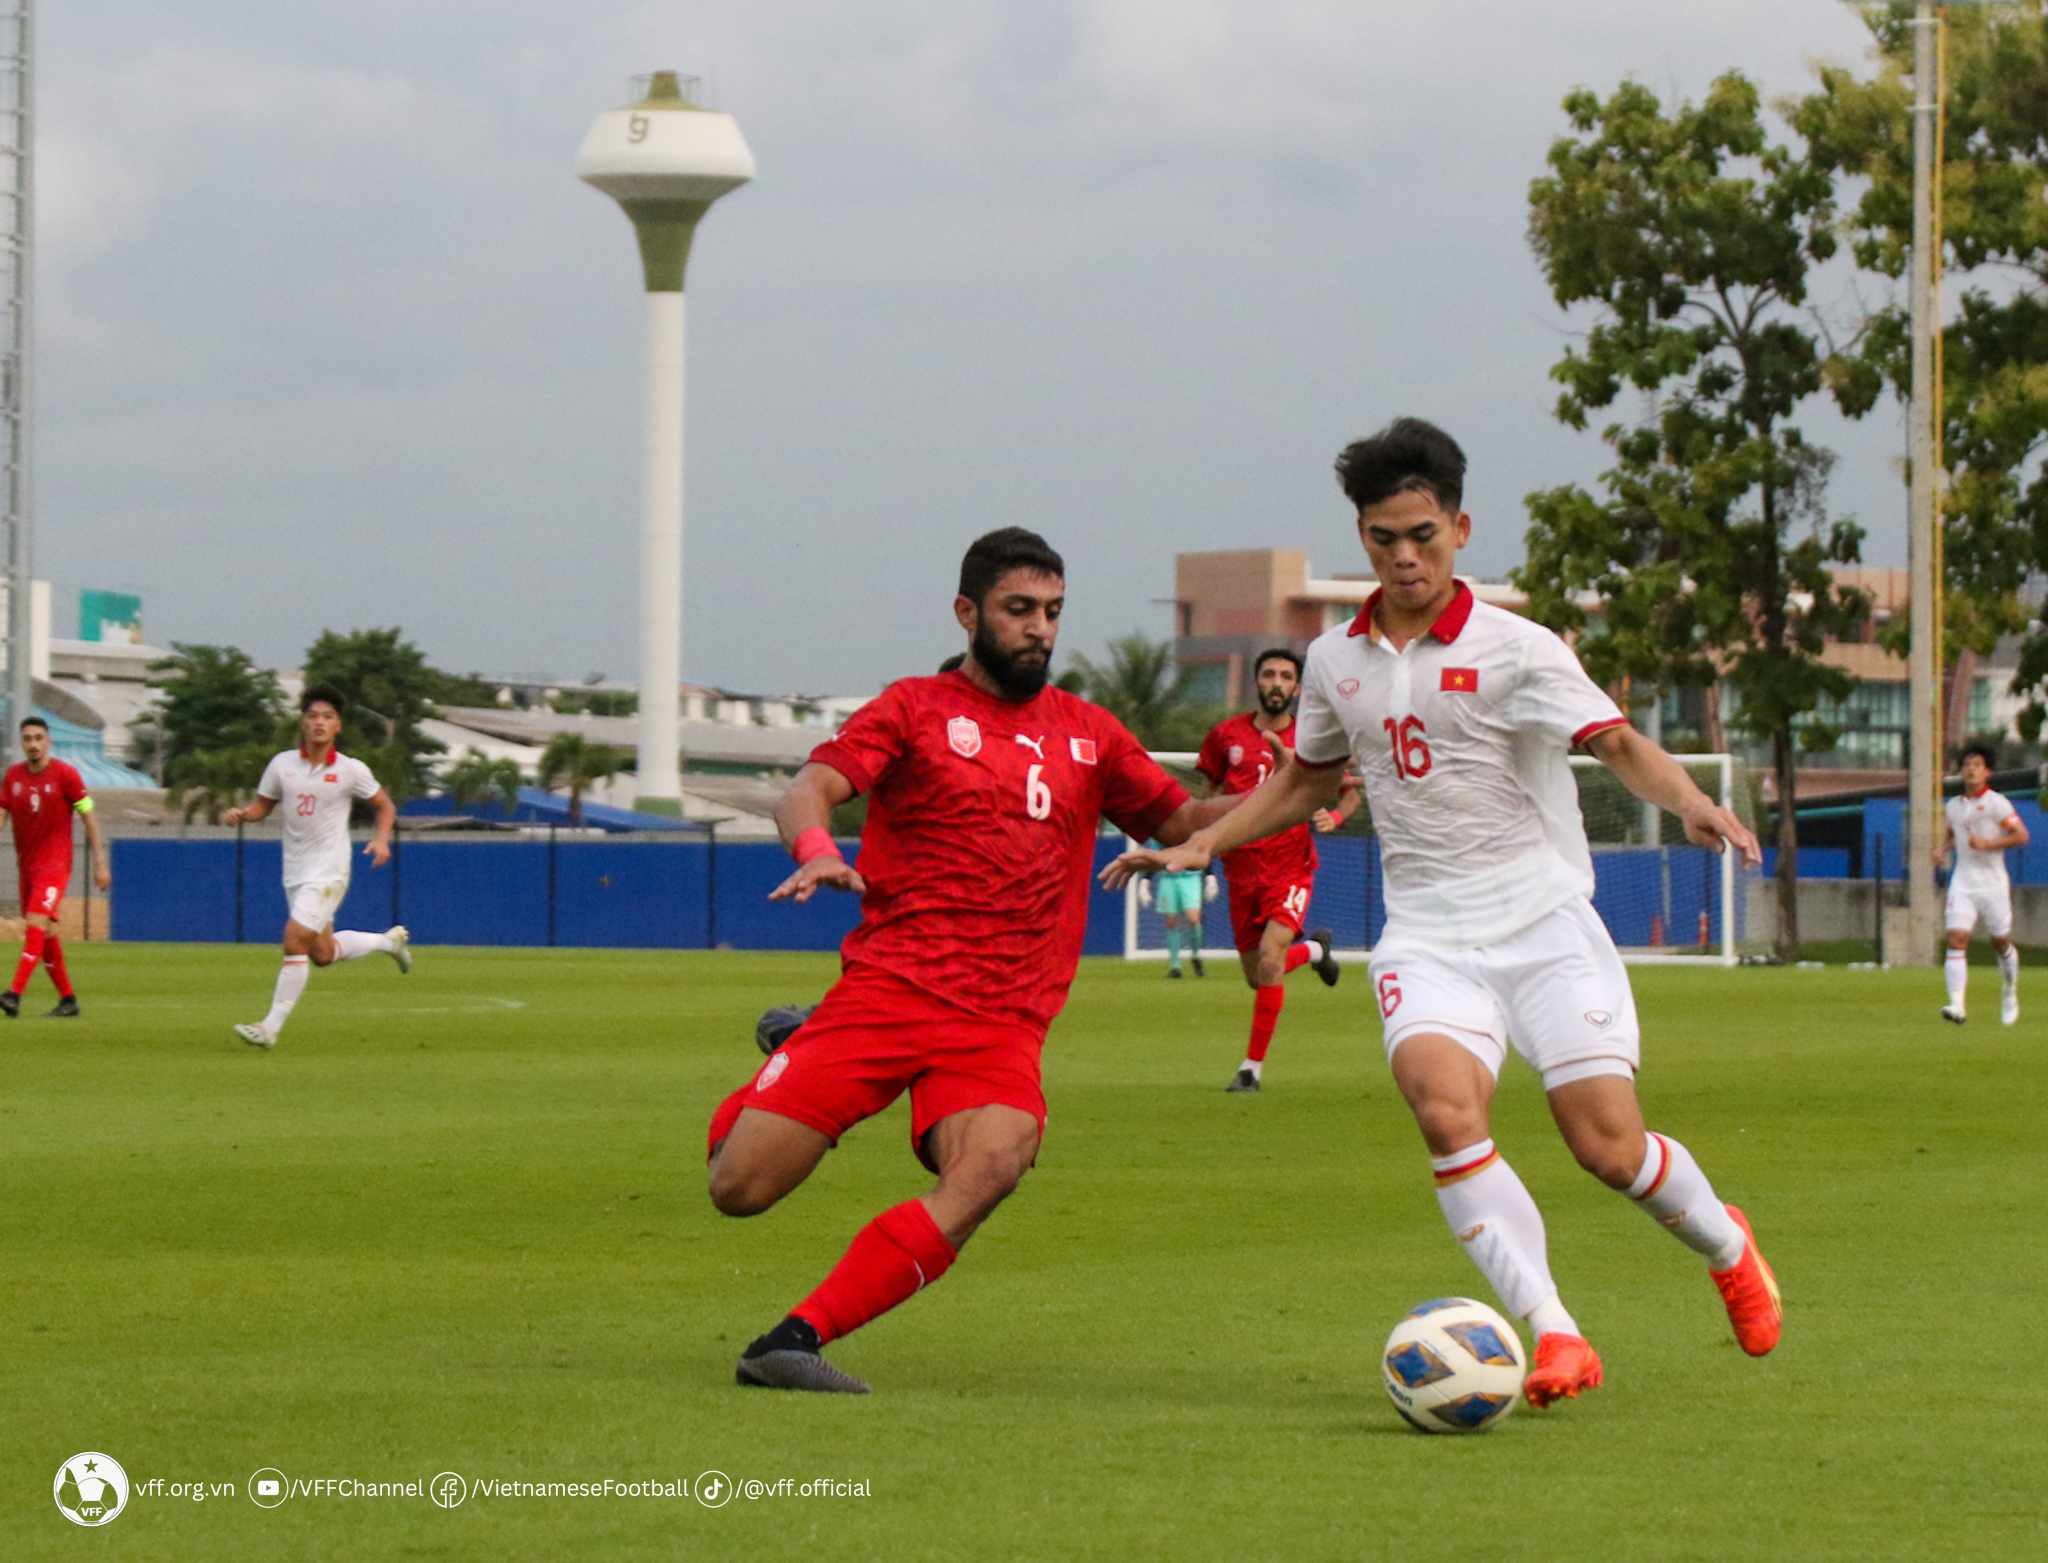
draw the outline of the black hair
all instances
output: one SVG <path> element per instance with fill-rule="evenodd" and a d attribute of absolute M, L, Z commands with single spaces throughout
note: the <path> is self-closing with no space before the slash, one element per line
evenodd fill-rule
<path fill-rule="evenodd" d="M 966 660 L 966 653 L 953 653 L 941 661 L 936 670 L 939 675 L 959 670 L 964 664 Z"/>
<path fill-rule="evenodd" d="M 1974 755 L 1982 758 L 1988 771 L 1996 768 L 1996 757 L 1992 747 L 1979 743 L 1973 743 L 1965 747 L 1961 752 L 1960 760 L 1965 760 Z"/>
<path fill-rule="evenodd" d="M 331 685 L 322 684 L 309 687 L 303 693 L 298 707 L 303 715 L 313 703 L 323 702 L 332 706 L 339 718 L 347 713 L 345 698 L 339 690 Z"/>
<path fill-rule="evenodd" d="M 1273 647 L 1260 652 L 1253 662 L 1253 675 L 1255 680 L 1265 663 L 1272 660 L 1285 660 L 1292 664 L 1299 682 L 1304 669 L 1303 658 L 1293 650 L 1283 647 Z"/>
<path fill-rule="evenodd" d="M 1404 491 L 1430 494 L 1442 509 L 1455 515 L 1461 508 L 1466 456 L 1455 440 L 1437 426 L 1419 418 L 1400 417 L 1374 435 L 1347 445 L 1336 460 L 1335 469 L 1343 492 L 1359 512 Z"/>
<path fill-rule="evenodd" d="M 30 715 L 22 720 L 20 724 L 20 731 L 25 733 L 30 727 L 40 727 L 47 733 L 50 729 L 46 720 L 40 716 Z"/>
<path fill-rule="evenodd" d="M 1065 578 L 1064 559 L 1039 535 L 1023 528 L 1007 527 L 984 534 L 971 545 L 962 560 L 958 592 L 979 606 L 1002 576 L 1011 570 L 1020 569 Z"/>

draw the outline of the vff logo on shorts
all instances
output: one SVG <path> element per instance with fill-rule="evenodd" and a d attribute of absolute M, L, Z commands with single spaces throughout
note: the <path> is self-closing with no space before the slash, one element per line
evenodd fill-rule
<path fill-rule="evenodd" d="M 1243 763 L 1244 751 L 1241 745 L 1233 744 L 1228 749 L 1228 764 L 1233 768 Z"/>
<path fill-rule="evenodd" d="M 973 758 L 981 751 L 982 737 L 977 721 L 963 716 L 957 716 L 949 720 L 947 727 L 947 736 L 950 747 L 963 758 Z"/>
<path fill-rule="evenodd" d="M 755 1084 L 755 1091 L 764 1092 L 774 1085 L 789 1065 L 789 1055 L 784 1051 L 778 1050 L 763 1068 Z"/>

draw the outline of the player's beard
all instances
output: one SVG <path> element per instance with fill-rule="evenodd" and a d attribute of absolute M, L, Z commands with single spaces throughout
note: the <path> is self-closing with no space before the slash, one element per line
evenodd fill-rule
<path fill-rule="evenodd" d="M 1050 651 L 1042 662 L 1028 663 L 1005 651 L 984 622 L 977 625 L 970 648 L 975 661 L 995 682 L 1005 698 L 1023 700 L 1032 698 L 1044 688 L 1049 679 Z"/>
<path fill-rule="evenodd" d="M 1263 712 L 1269 716 L 1279 716 L 1287 712 L 1293 705 L 1295 697 L 1292 693 L 1277 689 L 1261 692 L 1258 698 Z"/>

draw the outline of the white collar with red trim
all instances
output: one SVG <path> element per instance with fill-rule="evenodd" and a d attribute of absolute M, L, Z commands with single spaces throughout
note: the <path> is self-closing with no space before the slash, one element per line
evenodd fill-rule
<path fill-rule="evenodd" d="M 337 746 L 330 745 L 325 757 L 316 761 L 307 748 L 302 744 L 298 751 L 301 758 L 311 767 L 323 767 L 333 765 L 340 756 Z"/>
<path fill-rule="evenodd" d="M 1455 580 L 1451 600 L 1425 633 L 1446 645 L 1454 642 L 1464 629 L 1472 613 L 1476 599 L 1469 586 L 1463 580 Z M 1377 638 L 1379 633 L 1376 616 L 1384 589 L 1376 587 L 1348 629 L 1350 636 L 1369 635 Z"/>

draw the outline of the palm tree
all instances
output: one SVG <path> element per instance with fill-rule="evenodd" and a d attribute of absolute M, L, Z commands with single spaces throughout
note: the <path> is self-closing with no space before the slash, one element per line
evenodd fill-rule
<path fill-rule="evenodd" d="M 625 751 L 611 746 L 594 743 L 577 733 L 561 733 L 554 737 L 543 752 L 538 765 L 538 775 L 541 786 L 550 790 L 566 785 L 569 792 L 569 817 L 572 824 L 580 822 L 582 794 L 592 783 L 609 777 L 628 767 L 632 757 Z"/>
<path fill-rule="evenodd" d="M 443 778 L 448 790 L 458 805 L 465 808 L 498 798 L 507 812 L 517 805 L 522 778 L 518 763 L 508 758 L 493 759 L 472 746 L 448 767 Z"/>
<path fill-rule="evenodd" d="M 1136 632 L 1109 642 L 1107 661 L 1099 664 L 1081 653 L 1073 658 L 1087 698 L 1111 712 L 1148 748 L 1196 748 L 1213 715 L 1198 708 L 1186 696 L 1187 673 L 1176 665 L 1171 641 L 1153 641 Z"/>
<path fill-rule="evenodd" d="M 245 744 L 219 749 L 189 751 L 171 760 L 166 770 L 167 798 L 172 807 L 180 809 L 185 824 L 202 814 L 211 822 L 250 791 L 269 759 L 272 749 L 262 744 Z"/>

